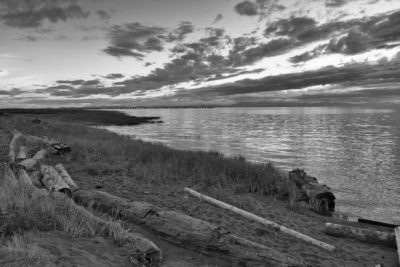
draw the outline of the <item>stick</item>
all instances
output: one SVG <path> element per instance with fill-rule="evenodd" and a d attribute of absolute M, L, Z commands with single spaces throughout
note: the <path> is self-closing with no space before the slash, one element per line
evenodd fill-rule
<path fill-rule="evenodd" d="M 399 259 L 399 264 L 400 262 L 400 226 L 395 228 L 395 232 L 397 247 Z"/>
<path fill-rule="evenodd" d="M 251 213 L 228 204 L 202 194 L 193 190 L 189 188 L 185 188 L 184 191 L 198 198 L 216 206 L 233 212 L 247 218 L 258 222 L 262 224 L 273 228 L 281 231 L 287 234 L 324 249 L 330 251 L 334 251 L 336 248 L 333 246 L 320 241 L 291 229 L 287 228 L 276 223 L 263 218 Z"/>
<path fill-rule="evenodd" d="M 348 226 L 339 224 L 327 223 L 325 225 L 325 233 L 332 236 L 349 238 L 358 240 L 364 242 L 375 244 L 384 245 L 391 247 L 396 247 L 395 237 L 394 233 L 378 231 L 376 230 L 365 229 Z"/>

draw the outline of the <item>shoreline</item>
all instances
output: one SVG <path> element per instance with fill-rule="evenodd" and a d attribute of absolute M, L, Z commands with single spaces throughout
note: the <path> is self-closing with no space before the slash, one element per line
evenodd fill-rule
<path fill-rule="evenodd" d="M 103 130 L 90 127 L 90 123 L 59 122 L 47 116 L 23 114 L 8 117 L 0 116 L 1 126 L 14 127 L 25 133 L 54 138 L 72 146 L 73 150 L 70 156 L 56 159 L 63 163 L 71 175 L 83 188 L 93 188 L 98 185 L 104 191 L 129 199 L 147 202 L 184 213 L 207 221 L 229 230 L 232 233 L 249 239 L 302 259 L 306 262 L 318 266 L 372 266 L 379 263 L 385 266 L 395 266 L 397 259 L 396 250 L 376 245 L 367 244 L 352 240 L 328 236 L 323 233 L 323 224 L 328 221 L 365 227 L 369 226 L 341 221 L 334 218 L 320 216 L 303 207 L 291 207 L 284 193 L 288 193 L 286 185 L 278 182 L 285 174 L 271 165 L 250 163 L 243 159 L 226 158 L 211 153 L 203 152 L 182 151 L 129 138 Z M 191 198 L 185 198 L 183 192 L 185 185 L 220 200 L 257 214 L 336 246 L 338 250 L 332 254 L 250 221 Z M 40 119 L 40 123 L 31 122 L 36 116 Z"/>

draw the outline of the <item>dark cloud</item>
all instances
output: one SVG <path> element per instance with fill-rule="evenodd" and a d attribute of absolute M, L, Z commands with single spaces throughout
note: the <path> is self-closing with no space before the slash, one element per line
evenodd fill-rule
<path fill-rule="evenodd" d="M 57 80 L 56 83 L 61 84 L 79 85 L 80 85 L 86 81 L 84 80 L 81 79 L 77 80 Z"/>
<path fill-rule="evenodd" d="M 186 36 L 194 31 L 194 28 L 191 22 L 185 21 L 186 22 L 181 22 L 177 28 L 171 32 L 168 36 L 168 41 L 171 42 L 178 41 L 182 41 Z"/>
<path fill-rule="evenodd" d="M 328 7 L 340 7 L 344 5 L 349 1 L 347 0 L 326 0 L 325 5 Z"/>
<path fill-rule="evenodd" d="M 266 43 L 260 44 L 255 47 L 245 50 L 242 52 L 234 54 L 235 53 L 231 53 L 230 57 L 233 62 L 232 63 L 236 66 L 251 64 L 265 57 L 276 55 L 283 52 L 292 47 L 292 40 L 285 38 L 277 38 L 279 39 L 274 39 Z"/>
<path fill-rule="evenodd" d="M 21 94 L 26 93 L 26 91 L 16 88 L 14 88 L 10 90 L 0 90 L 0 96 L 16 96 Z"/>
<path fill-rule="evenodd" d="M 46 21 L 53 23 L 60 21 L 64 21 L 76 18 L 84 18 L 88 17 L 89 13 L 82 10 L 74 1 L 48 0 L 0 0 L 0 20 L 7 26 L 18 28 L 36 28 L 41 26 Z"/>
<path fill-rule="evenodd" d="M 214 24 L 222 20 L 223 19 L 223 15 L 222 14 L 218 14 L 215 18 L 211 24 L 213 25 Z"/>
<path fill-rule="evenodd" d="M 293 16 L 288 19 L 281 19 L 273 23 L 267 27 L 264 33 L 268 36 L 273 33 L 280 36 L 285 36 L 298 37 L 307 32 L 311 30 L 316 28 L 317 23 L 314 19 L 307 17 L 293 17 Z"/>
<path fill-rule="evenodd" d="M 104 77 L 104 78 L 109 79 L 119 79 L 124 78 L 124 75 L 120 73 L 113 73 L 109 74 L 105 76 Z"/>
<path fill-rule="evenodd" d="M 107 12 L 103 10 L 99 10 L 98 9 L 97 14 L 101 20 L 109 20 L 111 17 L 108 12 Z"/>
<path fill-rule="evenodd" d="M 258 14 L 258 8 L 257 4 L 250 1 L 244 1 L 235 5 L 234 9 L 238 14 L 248 16 L 253 16 Z"/>
<path fill-rule="evenodd" d="M 164 33 L 165 35 L 166 30 L 164 28 L 156 26 L 146 26 L 139 23 L 129 23 L 131 24 L 119 25 L 111 27 L 107 35 L 110 40 L 111 44 L 109 47 L 103 50 L 106 53 L 112 56 L 121 57 L 127 56 L 134 57 L 141 60 L 144 56 L 143 52 L 144 53 L 148 53 L 154 51 L 159 51 L 163 50 L 162 43 L 165 38 Z"/>
<path fill-rule="evenodd" d="M 327 48 L 329 52 L 337 53 L 350 54 L 354 54 L 362 52 L 366 50 L 368 46 L 367 41 L 368 41 L 368 37 L 364 34 L 361 32 L 357 30 L 351 30 L 346 36 L 342 37 L 339 39 L 332 39 L 329 43 L 328 47 Z"/>

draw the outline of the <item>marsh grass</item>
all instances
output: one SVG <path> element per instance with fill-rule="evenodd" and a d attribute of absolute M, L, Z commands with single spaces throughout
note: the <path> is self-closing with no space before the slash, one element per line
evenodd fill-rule
<path fill-rule="evenodd" d="M 221 153 L 214 151 L 208 152 L 175 150 L 159 144 L 154 144 L 132 139 L 102 129 L 91 127 L 81 123 L 69 123 L 54 121 L 44 121 L 40 124 L 33 124 L 31 120 L 18 117 L 0 117 L 0 124 L 6 119 L 9 127 L 18 129 L 24 133 L 40 136 L 48 136 L 72 146 L 72 152 L 66 159 L 69 169 L 79 168 L 92 176 L 112 175 L 125 176 L 127 183 L 143 182 L 158 185 L 195 185 L 203 189 L 212 188 L 226 189 L 235 192 L 249 192 L 275 196 L 282 198 L 290 198 L 295 196 L 292 185 L 289 181 L 287 174 L 269 163 L 255 163 L 247 161 L 242 157 L 230 158 L 224 157 Z"/>

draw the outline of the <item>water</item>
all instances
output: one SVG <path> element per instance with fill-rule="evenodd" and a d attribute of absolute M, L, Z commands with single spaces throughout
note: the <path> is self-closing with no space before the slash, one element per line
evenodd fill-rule
<path fill-rule="evenodd" d="M 260 162 L 271 162 L 287 171 L 297 168 L 302 168 L 309 174 L 331 187 L 337 197 L 337 210 L 353 213 L 374 219 L 378 218 L 390 222 L 400 222 L 400 119 L 397 110 L 352 108 L 216 108 L 212 109 L 166 109 L 124 110 L 127 114 L 137 116 L 160 116 L 164 124 L 148 124 L 125 127 L 104 127 L 110 130 L 147 141 L 158 142 L 174 148 L 196 150 L 216 150 L 230 156 L 241 155 L 250 160 Z"/>

